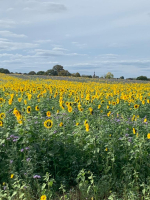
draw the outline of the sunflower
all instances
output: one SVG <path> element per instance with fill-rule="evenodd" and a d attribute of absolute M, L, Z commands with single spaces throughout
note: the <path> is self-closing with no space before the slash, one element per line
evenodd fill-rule
<path fill-rule="evenodd" d="M 10 100 L 8 101 L 9 105 L 11 105 L 13 100 L 12 99 L 8 99 Z"/>
<path fill-rule="evenodd" d="M 0 122 L 0 126 L 2 127 L 3 126 L 3 122 L 1 120 Z"/>
<path fill-rule="evenodd" d="M 137 105 L 136 103 L 134 106 L 135 109 L 138 109 L 139 107 L 138 103 Z"/>
<path fill-rule="evenodd" d="M 47 128 L 52 128 L 53 125 L 53 121 L 49 119 L 44 122 L 44 126 Z"/>
<path fill-rule="evenodd" d="M 11 174 L 10 178 L 12 179 L 14 176 L 14 174 Z"/>
<path fill-rule="evenodd" d="M 49 111 L 46 112 L 47 117 L 50 117 L 51 116 L 51 112 Z"/>
<path fill-rule="evenodd" d="M 136 132 L 135 128 L 133 128 L 133 134 L 137 133 Z"/>
<path fill-rule="evenodd" d="M 24 104 L 27 105 L 27 100 L 24 100 Z"/>
<path fill-rule="evenodd" d="M 47 199 L 46 195 L 42 195 L 40 199 L 41 200 L 46 200 Z"/>
<path fill-rule="evenodd" d="M 98 105 L 98 109 L 102 108 L 101 107 L 101 105 Z"/>
<path fill-rule="evenodd" d="M 0 98 L 0 103 L 2 103 L 3 102 L 3 98 Z"/>
<path fill-rule="evenodd" d="M 89 124 L 87 122 L 85 126 L 87 133 L 89 130 Z"/>
<path fill-rule="evenodd" d="M 2 119 L 6 117 L 5 113 L 1 113 L 0 115 L 0 119 Z"/>
<path fill-rule="evenodd" d="M 93 110 L 90 106 L 89 110 L 91 115 L 93 114 Z"/>
<path fill-rule="evenodd" d="M 38 111 L 39 111 L 39 106 L 35 106 L 35 110 Z"/>
<path fill-rule="evenodd" d="M 72 112 L 72 107 L 70 106 L 68 106 L 68 112 Z"/>
<path fill-rule="evenodd" d="M 84 125 L 85 127 L 88 122 L 86 119 L 84 122 Z"/>
<path fill-rule="evenodd" d="M 63 126 L 63 122 L 62 121 L 59 125 L 61 128 Z"/>
<path fill-rule="evenodd" d="M 148 139 L 150 139 L 150 133 L 148 133 L 147 136 Z"/>
<path fill-rule="evenodd" d="M 18 98 L 18 102 L 21 102 L 22 98 Z"/>
<path fill-rule="evenodd" d="M 28 106 L 27 109 L 27 113 L 30 113 L 31 111 L 31 106 Z"/>

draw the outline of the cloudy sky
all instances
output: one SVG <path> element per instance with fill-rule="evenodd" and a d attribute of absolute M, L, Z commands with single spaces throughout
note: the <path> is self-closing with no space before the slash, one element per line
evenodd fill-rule
<path fill-rule="evenodd" d="M 126 78 L 144 75 L 150 78 L 150 0 L 75 0 L 77 1 L 69 0 L 0 0 L 0 68 L 4 68 L 8 69 L 12 72 L 28 72 L 32 70 L 36 72 L 41 70 L 45 71 L 57 64 L 63 65 L 64 69 L 72 73 L 77 72 L 84 74 L 93 75 L 94 70 L 97 76 L 102 76 L 108 72 L 112 72 L 116 78 L 122 76 Z"/>

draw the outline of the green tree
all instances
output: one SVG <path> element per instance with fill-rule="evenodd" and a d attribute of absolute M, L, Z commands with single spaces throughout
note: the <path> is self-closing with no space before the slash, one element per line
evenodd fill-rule
<path fill-rule="evenodd" d="M 58 73 L 57 74 L 58 76 L 58 74 L 61 70 L 65 70 L 63 68 L 63 66 L 59 65 L 55 65 L 54 67 L 53 65 L 53 70 Z"/>
<path fill-rule="evenodd" d="M 45 75 L 52 76 L 57 76 L 58 74 L 56 73 L 58 72 L 52 69 L 50 69 L 46 71 L 45 74 Z"/>
<path fill-rule="evenodd" d="M 70 76 L 71 75 L 69 71 L 65 70 L 62 70 L 58 72 L 58 76 Z"/>
<path fill-rule="evenodd" d="M 124 76 L 121 76 L 120 79 L 124 79 Z"/>
<path fill-rule="evenodd" d="M 108 72 L 104 77 L 104 78 L 109 79 L 114 78 L 114 75 L 110 72 Z"/>
<path fill-rule="evenodd" d="M 38 70 L 37 75 L 44 75 L 45 72 L 43 71 L 39 71 Z"/>
<path fill-rule="evenodd" d="M 80 77 L 81 76 L 80 73 L 76 72 L 78 73 L 76 73 L 70 74 L 74 77 Z"/>
<path fill-rule="evenodd" d="M 137 80 L 147 80 L 149 79 L 145 76 L 140 76 L 135 79 Z"/>
<path fill-rule="evenodd" d="M 36 72 L 32 71 L 31 71 L 27 74 L 30 75 L 36 75 Z"/>
<path fill-rule="evenodd" d="M 10 71 L 8 69 L 0 68 L 0 73 L 10 74 Z"/>

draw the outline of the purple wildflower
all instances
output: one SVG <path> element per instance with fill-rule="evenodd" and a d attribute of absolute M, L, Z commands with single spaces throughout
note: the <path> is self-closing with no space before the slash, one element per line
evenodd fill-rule
<path fill-rule="evenodd" d="M 25 159 L 27 160 L 28 163 L 30 160 L 30 158 Z"/>
<path fill-rule="evenodd" d="M 39 179 L 42 177 L 38 175 L 34 175 L 33 178 L 36 179 L 36 178 Z"/>
<path fill-rule="evenodd" d="M 10 160 L 10 164 L 14 163 L 13 162 L 13 160 Z"/>
<path fill-rule="evenodd" d="M 7 186 L 3 186 L 3 189 L 6 190 Z"/>
<path fill-rule="evenodd" d="M 130 136 L 128 135 L 130 134 L 125 134 L 126 137 Z"/>
<path fill-rule="evenodd" d="M 25 150 L 23 149 L 19 150 L 22 152 Z"/>

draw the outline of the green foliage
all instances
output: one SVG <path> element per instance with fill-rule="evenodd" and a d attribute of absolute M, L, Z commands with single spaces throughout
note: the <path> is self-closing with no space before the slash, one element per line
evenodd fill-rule
<path fill-rule="evenodd" d="M 76 73 L 70 74 L 74 77 L 80 77 L 81 76 L 80 73 L 76 72 L 78 73 Z"/>
<path fill-rule="evenodd" d="M 54 67 L 53 65 L 53 70 L 58 73 L 57 74 L 58 76 L 58 74 L 61 70 L 65 70 L 63 68 L 63 66 L 59 65 L 55 65 Z"/>
<path fill-rule="evenodd" d="M 38 70 L 37 75 L 44 75 L 46 73 L 43 71 L 39 71 Z"/>
<path fill-rule="evenodd" d="M 0 68 L 0 73 L 10 74 L 10 71 L 8 69 Z"/>
<path fill-rule="evenodd" d="M 36 72 L 32 71 L 31 71 L 27 74 L 30 75 L 36 75 Z"/>
<path fill-rule="evenodd" d="M 62 70 L 58 72 L 58 76 L 70 76 L 72 74 L 68 73 L 70 72 L 66 70 Z"/>
<path fill-rule="evenodd" d="M 46 71 L 45 74 L 45 75 L 52 76 L 57 76 L 58 74 L 56 73 L 58 72 L 53 69 L 50 69 Z"/>
<path fill-rule="evenodd" d="M 114 75 L 110 72 L 108 72 L 104 77 L 104 78 L 109 79 L 114 78 Z"/>
<path fill-rule="evenodd" d="M 149 79 L 145 76 L 140 76 L 135 79 L 137 80 L 147 80 Z"/>

